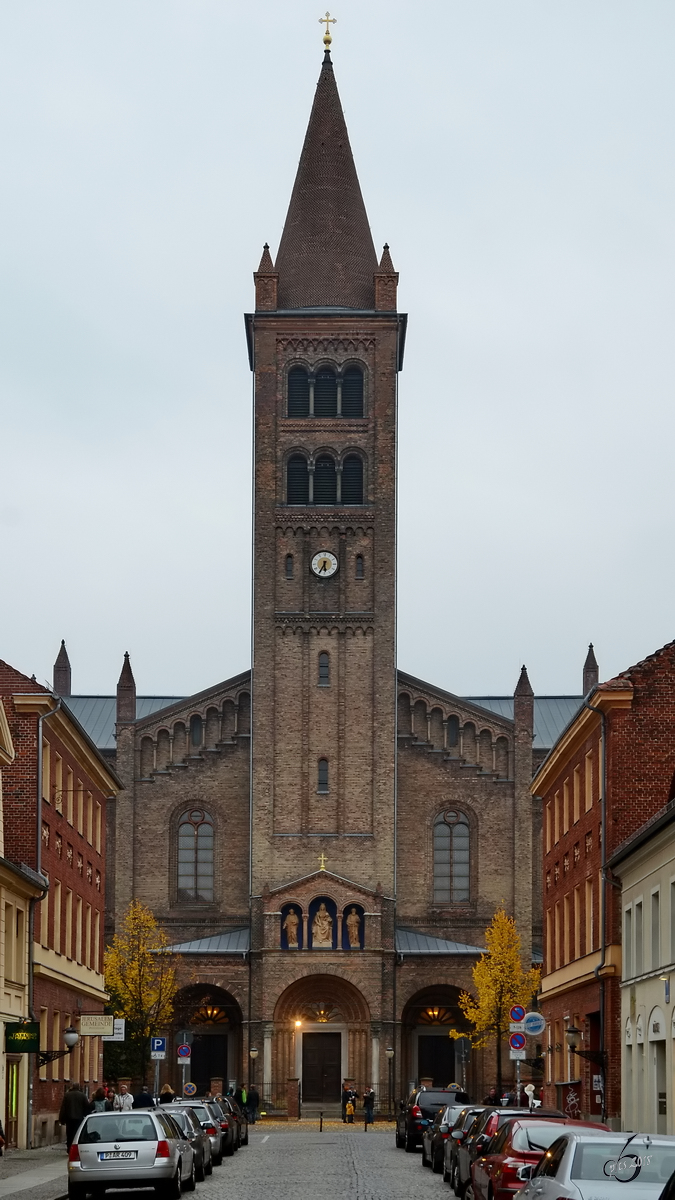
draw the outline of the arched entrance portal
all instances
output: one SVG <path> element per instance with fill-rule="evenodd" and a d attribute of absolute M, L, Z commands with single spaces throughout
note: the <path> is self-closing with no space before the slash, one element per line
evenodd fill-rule
<path fill-rule="evenodd" d="M 361 993 L 354 985 L 338 976 L 323 974 L 308 976 L 295 982 L 279 997 L 274 1014 L 274 1073 L 277 1079 L 300 1078 L 303 1107 L 339 1105 L 343 1079 L 353 1080 L 359 1092 L 370 1082 L 373 1071 L 373 1050 L 370 1037 L 370 1015 L 367 1003 Z"/>
<path fill-rule="evenodd" d="M 431 1079 L 436 1087 L 445 1087 L 454 1082 L 468 1084 L 471 1073 L 470 1060 L 462 1061 L 467 1047 L 449 1036 L 450 1029 L 468 1033 L 469 1027 L 458 1005 L 460 989 L 446 985 L 425 988 L 417 993 L 407 1002 L 402 1015 L 402 1060 L 404 1090 L 417 1084 L 424 1078 Z"/>
<path fill-rule="evenodd" d="M 182 1034 L 187 1034 L 191 1045 L 191 1057 L 185 1071 L 185 1081 L 196 1083 L 199 1096 L 208 1090 L 227 1088 L 229 1080 L 239 1079 L 241 1052 L 241 1009 L 229 992 L 215 985 L 198 983 L 181 989 L 177 995 L 174 1008 L 174 1045 L 180 1040 Z M 176 1066 L 177 1076 L 176 1083 L 182 1088 L 182 1070 Z"/>

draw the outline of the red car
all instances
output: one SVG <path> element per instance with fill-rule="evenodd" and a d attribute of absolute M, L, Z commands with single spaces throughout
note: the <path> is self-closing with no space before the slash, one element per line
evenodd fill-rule
<path fill-rule="evenodd" d="M 526 1164 L 536 1165 L 550 1145 L 568 1128 L 589 1127 L 596 1130 L 610 1127 L 596 1123 L 560 1118 L 528 1119 L 526 1115 L 508 1120 L 490 1143 L 488 1153 L 476 1159 L 471 1165 L 471 1180 L 464 1194 L 464 1200 L 510 1200 L 527 1182 L 519 1175 L 519 1169 Z"/>

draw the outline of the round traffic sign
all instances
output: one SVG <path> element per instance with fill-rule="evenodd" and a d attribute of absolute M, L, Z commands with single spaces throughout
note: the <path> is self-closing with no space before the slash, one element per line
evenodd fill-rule
<path fill-rule="evenodd" d="M 524 1034 L 520 1033 L 514 1033 L 510 1035 L 509 1042 L 511 1049 L 518 1050 L 524 1050 L 526 1043 L 526 1038 Z"/>
<path fill-rule="evenodd" d="M 514 1005 L 510 1010 L 510 1020 L 513 1022 L 519 1022 L 523 1020 L 525 1016 L 525 1008 L 521 1005 Z"/>
<path fill-rule="evenodd" d="M 542 1034 L 546 1028 L 546 1021 L 542 1014 L 538 1012 L 533 1011 L 526 1013 L 524 1019 L 524 1028 L 527 1035 L 533 1037 Z"/>
<path fill-rule="evenodd" d="M 195 1083 L 189 1082 L 184 1085 L 184 1095 L 191 1097 L 195 1095 L 197 1091 L 197 1087 Z"/>
<path fill-rule="evenodd" d="M 177 1054 L 179 1058 L 183 1058 L 188 1059 L 191 1057 L 191 1047 L 186 1044 L 182 1044 L 177 1047 Z"/>

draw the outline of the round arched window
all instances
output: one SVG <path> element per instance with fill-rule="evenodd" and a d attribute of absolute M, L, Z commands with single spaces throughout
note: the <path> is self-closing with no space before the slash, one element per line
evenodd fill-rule
<path fill-rule="evenodd" d="M 457 810 L 449 809 L 440 814 L 434 822 L 433 839 L 433 856 L 434 902 L 441 904 L 458 903 L 468 901 L 470 897 L 470 835 L 468 819 L 465 814 Z"/>
<path fill-rule="evenodd" d="M 195 808 L 183 812 L 178 823 L 177 890 L 178 900 L 189 903 L 211 903 L 214 898 L 214 830 L 211 816 L 203 810 Z"/>

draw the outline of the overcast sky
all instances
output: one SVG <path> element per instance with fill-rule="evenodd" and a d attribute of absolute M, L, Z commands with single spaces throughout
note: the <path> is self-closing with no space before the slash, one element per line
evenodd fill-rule
<path fill-rule="evenodd" d="M 538 693 L 578 692 L 587 644 L 592 639 L 606 678 L 675 637 L 673 524 L 675 197 L 673 155 L 675 8 L 671 0 L 392 0 L 386 5 L 339 0 L 333 47 L 336 74 L 376 246 L 388 240 L 400 278 L 400 307 L 411 314 L 400 394 L 399 665 L 460 695 L 512 691 L 523 661 Z M 266 239 L 275 255 L 322 58 L 320 3 L 225 0 L 0 0 L 0 401 L 2 409 L 0 476 L 0 657 L 44 681 L 65 636 L 77 692 L 111 692 L 128 648 L 140 693 L 176 694 L 202 689 L 250 665 L 251 390 L 242 313 L 253 305 L 252 274 Z"/>

